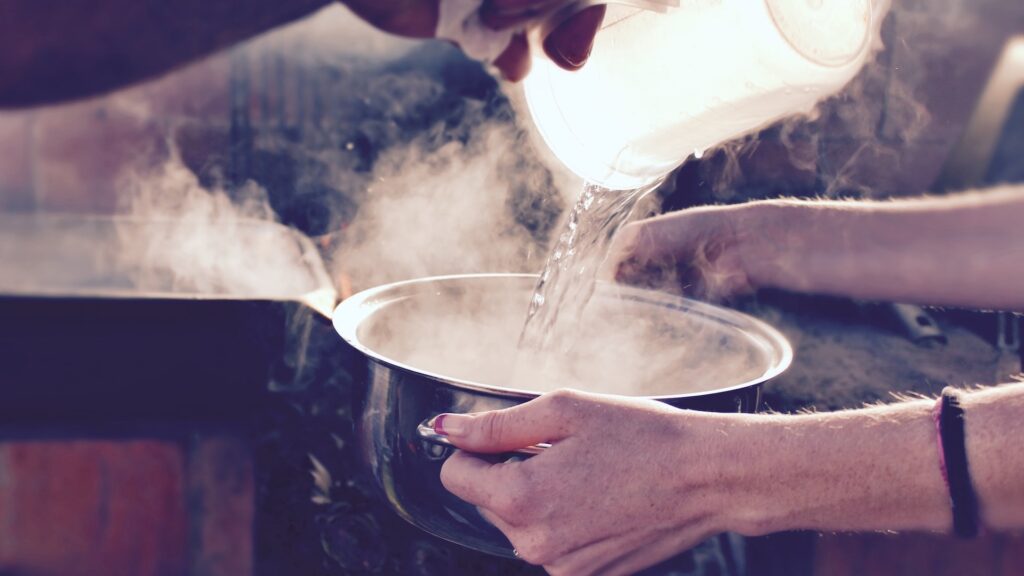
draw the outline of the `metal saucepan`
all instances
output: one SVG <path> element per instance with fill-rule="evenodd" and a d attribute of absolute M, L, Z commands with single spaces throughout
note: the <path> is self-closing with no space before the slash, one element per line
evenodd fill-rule
<path fill-rule="evenodd" d="M 345 341 L 365 355 L 368 362 L 368 391 L 361 418 L 360 441 L 370 469 L 390 504 L 404 519 L 437 536 L 474 549 L 508 557 L 513 556 L 511 544 L 471 506 L 446 491 L 439 480 L 440 468 L 453 449 L 429 437 L 429 420 L 440 413 L 479 411 L 513 406 L 538 396 L 538 389 L 509 385 L 509 374 L 514 373 L 514 345 L 537 277 L 501 274 L 438 277 L 396 283 L 367 290 L 345 300 L 335 309 L 334 325 Z M 778 331 L 758 320 L 735 311 L 654 292 L 608 284 L 599 286 L 588 310 L 599 310 L 601 320 L 613 328 L 619 322 L 628 333 L 638 324 L 658 332 L 650 337 L 676 343 L 669 356 L 697 341 L 711 344 L 715 354 L 693 353 L 685 363 L 655 377 L 662 382 L 640 394 L 683 408 L 721 412 L 754 412 L 759 404 L 760 385 L 787 369 L 793 355 L 789 344 Z M 601 370 L 604 359 L 630 363 L 619 350 L 611 349 L 602 357 L 593 354 L 585 361 Z M 637 354 L 633 366 L 658 363 L 658 358 Z M 587 382 L 553 382 L 559 386 L 587 389 Z M 725 379 L 703 378 L 717 372 Z"/>

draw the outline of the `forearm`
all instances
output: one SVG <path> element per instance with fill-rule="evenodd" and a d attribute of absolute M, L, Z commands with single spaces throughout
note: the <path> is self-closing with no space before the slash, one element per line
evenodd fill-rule
<path fill-rule="evenodd" d="M 280 1 L 258 0 L 181 0 L 177 2 L 135 2 L 123 0 L 8 0 L 0 4 L 0 108 L 38 105 L 97 94 L 156 75 L 274 27 L 306 15 L 327 4 L 329 0 L 294 0 Z"/>
<path fill-rule="evenodd" d="M 1024 441 L 1024 384 L 1019 383 L 975 392 L 964 398 L 966 446 L 970 471 L 975 489 L 978 494 L 982 523 L 989 528 L 1000 530 L 1024 528 L 1024 451 L 1021 446 Z"/>
<path fill-rule="evenodd" d="M 923 400 L 853 411 L 797 416 L 753 416 L 743 418 L 734 436 L 747 445 L 744 461 L 727 468 L 727 476 L 735 478 L 733 494 L 744 494 L 733 510 L 729 528 L 752 534 L 798 529 L 853 531 L 886 530 L 920 530 L 949 532 L 952 526 L 949 493 L 941 474 L 937 434 L 932 414 L 935 401 Z M 1024 435 L 1024 385 L 1017 383 L 965 395 L 966 437 L 969 468 L 978 497 L 982 524 L 993 529 L 1024 528 L 1024 456 L 1018 446 Z"/>
<path fill-rule="evenodd" d="M 766 224 L 762 235 L 755 229 L 748 233 L 747 263 L 755 284 L 793 290 L 870 299 L 985 308 L 1024 310 L 1024 211 L 1024 187 L 1008 188 L 952 197 L 885 202 L 813 202 L 777 201 L 764 203 L 754 208 L 764 214 L 755 220 Z"/>

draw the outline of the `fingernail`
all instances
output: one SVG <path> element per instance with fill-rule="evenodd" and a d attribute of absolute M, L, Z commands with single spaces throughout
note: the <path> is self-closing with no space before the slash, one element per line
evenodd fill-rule
<path fill-rule="evenodd" d="M 446 436 L 458 436 L 463 434 L 465 430 L 466 417 L 462 415 L 452 414 L 441 414 L 436 417 L 434 421 L 434 429 L 436 433 Z"/>
<path fill-rule="evenodd" d="M 582 67 L 589 57 L 590 51 L 590 45 L 585 45 L 584 50 L 580 50 L 580 44 L 572 42 L 559 41 L 557 36 L 553 34 L 547 37 L 544 42 L 544 49 L 547 54 L 555 63 L 567 68 L 578 69 Z"/>
<path fill-rule="evenodd" d="M 556 26 L 546 37 L 543 43 L 543 47 L 549 58 L 561 67 L 571 70 L 577 70 L 583 66 L 589 58 L 593 47 L 595 35 L 600 27 L 605 13 L 605 8 L 602 4 L 588 8 Z"/>

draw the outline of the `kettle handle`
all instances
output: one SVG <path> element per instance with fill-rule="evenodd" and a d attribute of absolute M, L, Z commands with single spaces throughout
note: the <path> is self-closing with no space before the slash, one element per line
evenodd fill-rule
<path fill-rule="evenodd" d="M 417 426 L 417 433 L 421 440 L 437 445 L 453 448 L 457 448 L 446 436 L 438 433 L 434 427 L 434 423 L 436 415 L 425 420 Z M 551 448 L 551 443 L 540 443 L 535 445 L 525 447 L 511 451 L 510 453 L 530 456 L 542 454 L 546 449 Z"/>
<path fill-rule="evenodd" d="M 680 3 L 679 0 L 579 0 L 572 5 L 574 12 L 593 6 L 603 4 L 617 4 L 662 13 L 666 13 L 671 8 L 678 8 Z"/>

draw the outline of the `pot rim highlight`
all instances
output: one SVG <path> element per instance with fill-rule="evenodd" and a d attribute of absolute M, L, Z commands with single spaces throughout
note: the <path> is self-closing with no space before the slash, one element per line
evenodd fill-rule
<path fill-rule="evenodd" d="M 370 347 L 359 338 L 359 327 L 376 312 L 390 304 L 414 296 L 402 292 L 435 284 L 456 284 L 461 281 L 484 280 L 530 280 L 536 282 L 538 275 L 515 273 L 482 273 L 435 276 L 401 281 L 366 289 L 342 301 L 333 312 L 333 323 L 336 331 L 351 346 L 372 360 L 390 368 L 426 377 L 441 383 L 468 390 L 506 397 L 533 398 L 540 396 L 540 392 L 494 385 L 452 377 L 420 369 L 386 356 Z M 617 297 L 643 303 L 697 314 L 713 322 L 724 323 L 743 331 L 753 343 L 763 348 L 771 362 L 757 378 L 725 387 L 696 392 L 651 396 L 632 396 L 639 398 L 663 400 L 714 395 L 758 385 L 777 377 L 789 367 L 793 359 L 793 350 L 788 340 L 774 327 L 758 319 L 741 312 L 710 304 L 654 291 L 604 282 L 600 282 L 599 290 L 613 290 Z"/>

